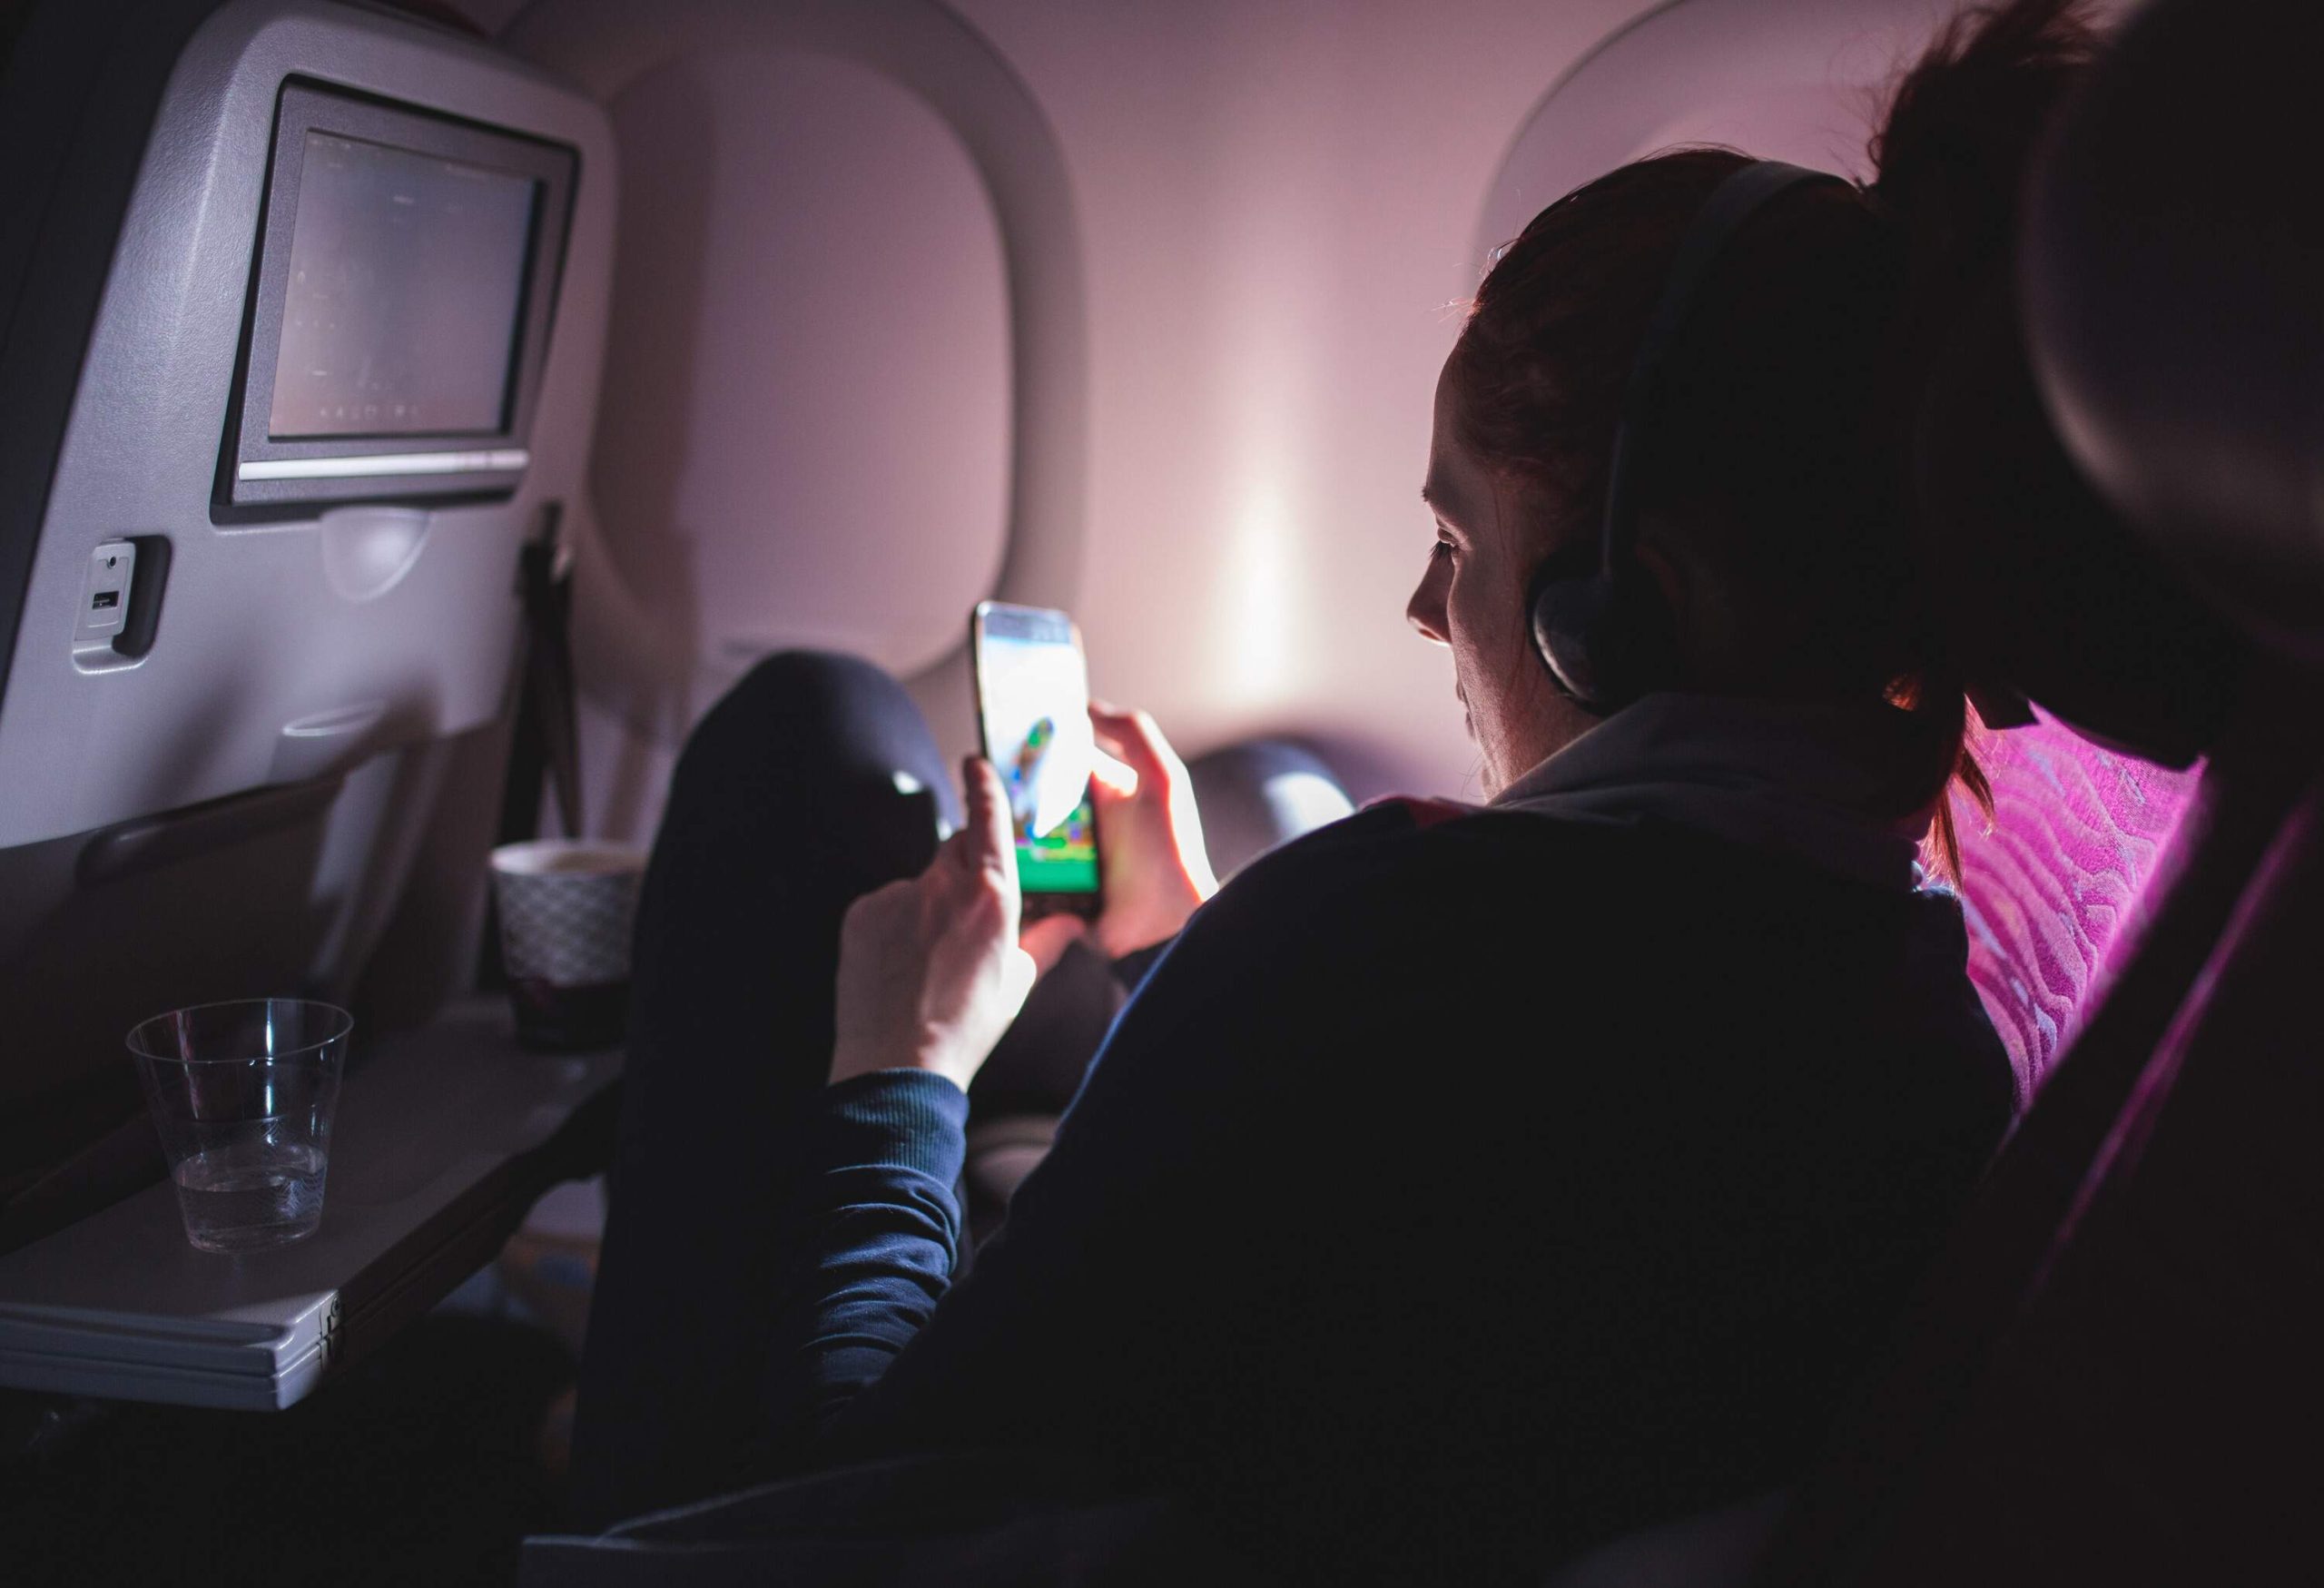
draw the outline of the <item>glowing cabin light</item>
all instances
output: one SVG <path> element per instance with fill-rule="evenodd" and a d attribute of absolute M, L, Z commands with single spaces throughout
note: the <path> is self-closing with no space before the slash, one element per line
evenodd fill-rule
<path fill-rule="evenodd" d="M 1290 693 L 1296 653 L 1294 597 L 1299 536 L 1278 482 L 1271 479 L 1247 495 L 1235 521 L 1227 566 L 1234 573 L 1227 606 L 1231 624 L 1220 654 L 1226 665 L 1224 681 L 1232 697 L 1243 709 L 1271 706 L 1283 701 Z"/>
<path fill-rule="evenodd" d="M 1316 329 L 1306 276 L 1285 271 L 1283 262 L 1306 259 L 1312 242 L 1279 195 L 1313 185 L 1304 167 L 1279 164 L 1244 166 L 1231 205 L 1231 237 L 1236 258 L 1249 261 L 1226 282 L 1218 346 L 1226 384 L 1226 466 L 1220 474 L 1226 508 L 1216 615 L 1226 626 L 1216 647 L 1216 697 L 1228 704 L 1229 719 L 1243 726 L 1283 713 L 1295 702 L 1313 635 L 1305 616 L 1315 588 L 1309 554 L 1319 449 L 1311 420 L 1330 395 L 1317 389 Z"/>

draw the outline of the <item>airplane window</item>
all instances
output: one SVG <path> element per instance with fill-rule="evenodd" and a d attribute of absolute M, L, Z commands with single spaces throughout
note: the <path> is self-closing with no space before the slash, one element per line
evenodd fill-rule
<path fill-rule="evenodd" d="M 663 629 L 688 633 L 711 667 L 737 672 L 761 654 L 800 644 L 858 651 L 908 673 L 960 645 L 963 612 L 990 590 L 1005 539 L 1009 459 L 1009 309 L 998 229 L 970 158 L 933 111 L 891 80 L 850 63 L 761 52 L 686 57 L 633 84 L 611 106 L 624 161 L 615 296 L 593 466 L 594 495 L 606 540 L 630 591 Z"/>
<path fill-rule="evenodd" d="M 1478 234 L 1478 255 L 1512 237 L 1539 207 L 1600 172 L 1655 150 L 1703 141 L 1822 169 L 1865 175 L 1865 139 L 1877 121 L 1882 92 L 1897 65 L 1925 44 L 1940 14 L 1918 0 L 1852 0 L 1846 7 L 1750 0 L 1712 0 L 1708 4 L 1659 7 L 1609 39 L 1542 98 L 1518 131 L 1489 192 Z"/>

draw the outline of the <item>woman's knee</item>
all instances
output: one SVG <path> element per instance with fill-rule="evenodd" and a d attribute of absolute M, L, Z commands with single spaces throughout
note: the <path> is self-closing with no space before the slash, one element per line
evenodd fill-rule
<path fill-rule="evenodd" d="M 688 752 L 705 746 L 724 753 L 732 745 L 755 754 L 784 743 L 802 746 L 820 736 L 837 748 L 863 735 L 864 728 L 901 715 L 918 722 L 917 709 L 901 686 L 875 663 L 835 651 L 791 650 L 764 656 L 726 691 L 696 725 L 688 740 Z"/>
<path fill-rule="evenodd" d="M 814 829 L 823 837 L 845 837 L 826 828 L 873 827 L 884 843 L 889 828 L 958 824 L 957 800 L 941 754 L 915 702 L 900 684 L 872 662 L 842 654 L 801 650 L 778 653 L 760 661 L 728 690 L 694 727 L 678 763 L 665 818 L 665 837 L 674 821 L 692 832 Z M 916 853 L 921 843 L 915 832 L 904 847 Z"/>
<path fill-rule="evenodd" d="M 690 734 L 684 759 L 758 766 L 824 768 L 842 775 L 907 772 L 922 780 L 941 767 L 941 756 L 915 703 L 903 686 L 877 665 L 861 657 L 832 652 L 795 650 L 778 653 L 760 660 L 721 697 Z"/>

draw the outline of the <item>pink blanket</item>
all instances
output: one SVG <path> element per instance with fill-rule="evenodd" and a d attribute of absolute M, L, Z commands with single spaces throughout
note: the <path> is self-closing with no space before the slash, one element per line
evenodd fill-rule
<path fill-rule="evenodd" d="M 1962 839 L 1964 898 L 1970 941 L 1969 972 L 2017 1069 L 2022 1096 L 2029 1097 L 2076 1030 L 2078 1021 L 2129 943 L 2122 930 L 2181 812 L 2201 768 L 2175 772 L 2098 748 L 2046 716 L 2034 726 L 1981 736 L 1978 754 L 1995 786 L 1996 810 L 1990 832 L 1969 802 L 1955 798 L 1955 818 Z"/>

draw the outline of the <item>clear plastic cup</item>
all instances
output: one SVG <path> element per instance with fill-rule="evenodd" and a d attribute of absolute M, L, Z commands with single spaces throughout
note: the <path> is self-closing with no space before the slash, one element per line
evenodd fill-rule
<path fill-rule="evenodd" d="M 138 1024 L 128 1036 L 176 1188 L 188 1238 L 195 1248 L 220 1252 L 243 1251 L 292 1242 L 312 1233 L 321 1219 L 330 1129 L 353 1019 L 330 1004 L 287 999 L 260 999 L 201 1005 L 160 1015 Z"/>

